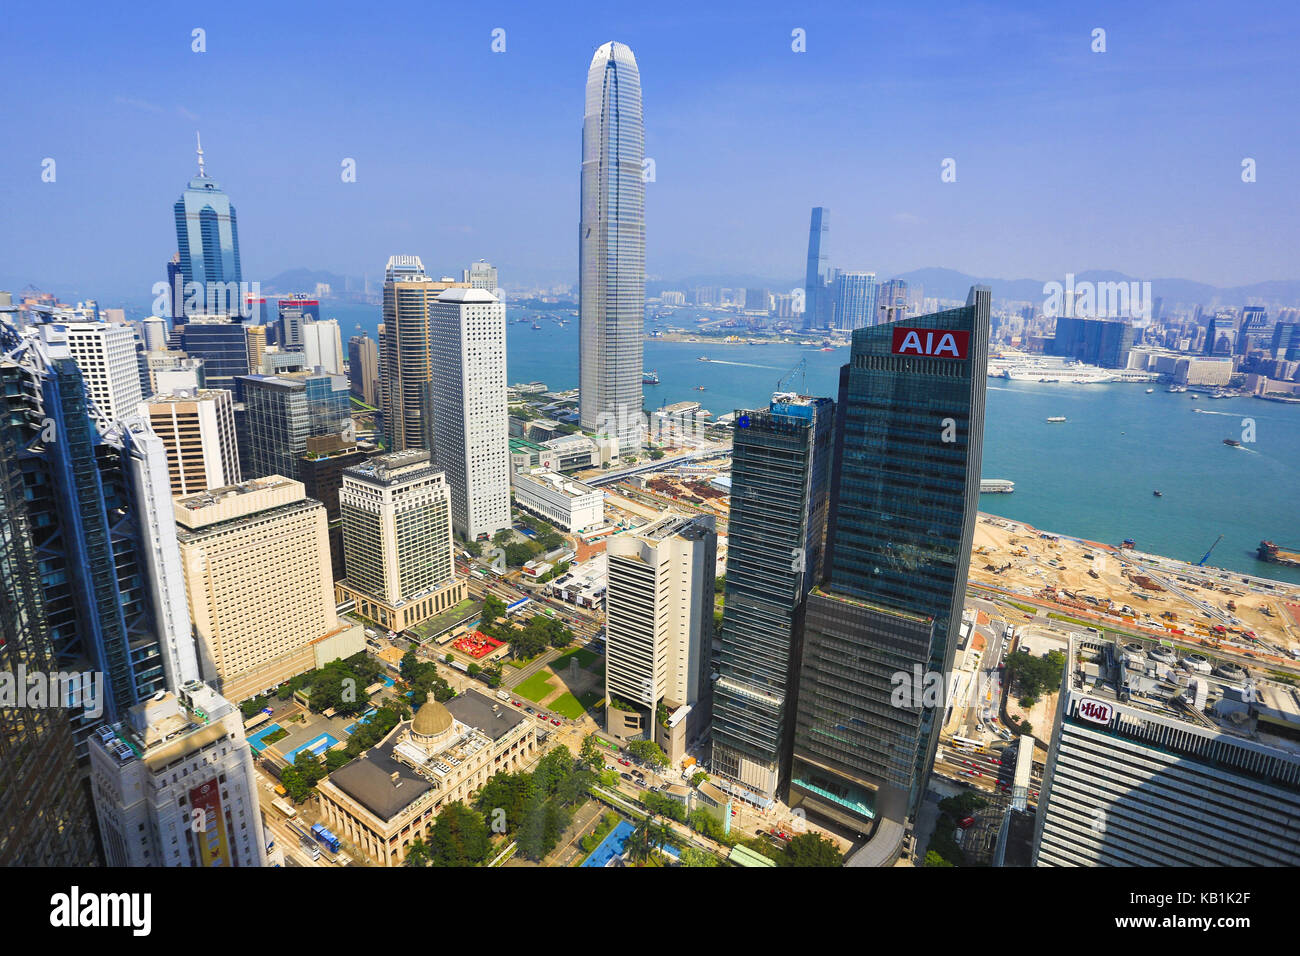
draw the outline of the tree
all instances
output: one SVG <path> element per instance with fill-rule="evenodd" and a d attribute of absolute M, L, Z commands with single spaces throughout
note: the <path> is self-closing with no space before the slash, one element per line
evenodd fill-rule
<path fill-rule="evenodd" d="M 687 846 L 680 849 L 680 863 L 682 867 L 700 868 L 705 867 L 719 867 L 723 863 L 716 855 Z"/>
<path fill-rule="evenodd" d="M 929 849 L 924 857 L 923 867 L 953 868 L 954 864 L 948 861 L 935 851 Z"/>
<path fill-rule="evenodd" d="M 493 535 L 492 540 L 493 544 L 499 548 L 503 548 L 513 540 L 514 536 L 514 531 L 510 528 L 505 528 L 498 531 Z"/>
<path fill-rule="evenodd" d="M 444 662 L 449 665 L 453 663 L 454 657 L 452 653 L 448 652 L 444 658 Z"/>
<path fill-rule="evenodd" d="M 415 836 L 407 850 L 407 855 L 403 863 L 404 866 L 413 867 L 428 867 L 431 861 L 429 849 L 420 836 Z"/>
<path fill-rule="evenodd" d="M 494 621 L 504 615 L 506 611 L 506 606 L 504 602 L 494 594 L 487 594 L 484 600 L 481 617 L 484 622 Z"/>
<path fill-rule="evenodd" d="M 725 587 L 725 575 L 720 575 L 714 577 L 714 594 L 723 594 Z"/>
<path fill-rule="evenodd" d="M 599 770 L 604 767 L 606 755 L 595 733 L 588 733 L 584 738 L 580 751 L 580 758 L 591 770 Z"/>
<path fill-rule="evenodd" d="M 482 545 L 477 541 L 470 541 L 465 543 L 464 548 L 471 556 L 477 558 L 481 556 L 482 552 Z"/>
<path fill-rule="evenodd" d="M 655 767 L 666 768 L 670 762 L 665 752 L 656 742 L 649 740 L 640 740 L 630 742 L 627 747 L 628 752 L 639 761 Z"/>
<path fill-rule="evenodd" d="M 458 800 L 443 807 L 436 817 L 430 838 L 429 849 L 434 866 L 443 867 L 476 866 L 485 861 L 491 849 L 491 837 L 488 825 L 483 815 Z"/>
<path fill-rule="evenodd" d="M 471 662 L 467 667 L 467 675 L 472 678 L 477 677 L 482 672 L 482 668 L 479 664 Z"/>
<path fill-rule="evenodd" d="M 784 865 L 794 867 L 838 867 L 842 865 L 842 854 L 835 844 L 818 833 L 809 832 L 796 835 L 786 846 Z"/>
<path fill-rule="evenodd" d="M 482 676 L 490 688 L 498 688 L 502 682 L 502 670 L 500 664 L 489 664 L 483 668 Z"/>
<path fill-rule="evenodd" d="M 692 775 L 691 780 L 692 786 L 699 787 L 701 783 L 705 782 L 709 780 L 709 775 L 703 771 L 698 771 Z"/>
<path fill-rule="evenodd" d="M 655 448 L 650 450 L 649 456 L 652 461 L 657 461 L 663 458 L 665 454 L 661 449 Z"/>

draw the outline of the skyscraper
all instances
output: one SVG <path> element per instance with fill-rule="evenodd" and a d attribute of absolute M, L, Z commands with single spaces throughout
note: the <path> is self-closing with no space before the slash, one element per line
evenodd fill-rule
<path fill-rule="evenodd" d="M 348 351 L 348 375 L 352 394 L 367 404 L 378 407 L 379 401 L 379 351 L 376 341 L 363 334 L 349 338 Z"/>
<path fill-rule="evenodd" d="M 445 474 L 451 490 L 453 526 L 467 540 L 474 541 L 511 527 L 510 498 L 510 464 L 506 390 L 506 308 L 489 292 L 476 289 L 448 289 L 431 305 L 430 328 L 433 351 L 431 401 L 433 461 Z"/>
<path fill-rule="evenodd" d="M 0 706 L 0 866 L 90 866 L 97 862 L 88 794 L 80 783 L 70 722 L 62 708 Z M 18 462 L 18 435 L 8 428 L 0 431 L 0 573 L 5 585 L 0 590 L 0 672 L 12 675 L 55 673 L 58 669 L 45 620 L 40 571 L 22 474 Z"/>
<path fill-rule="evenodd" d="M 606 731 L 621 740 L 650 739 L 660 743 L 675 764 L 692 736 L 707 726 L 710 703 L 709 666 L 712 635 L 713 582 L 716 571 L 716 535 L 713 515 L 668 514 L 647 525 L 608 540 L 606 694 L 608 699 Z"/>
<path fill-rule="evenodd" d="M 827 246 L 829 227 L 829 210 L 824 207 L 813 207 L 811 215 L 805 283 L 805 309 L 803 317 L 803 329 L 810 329 L 826 326 L 830 310 L 830 304 L 826 297 L 831 275 Z"/>
<path fill-rule="evenodd" d="M 88 396 L 105 420 L 114 421 L 133 414 L 143 397 L 133 330 L 129 326 L 95 322 L 55 323 L 40 326 L 47 342 L 57 342 L 66 347 L 82 373 Z"/>
<path fill-rule="evenodd" d="M 305 322 L 302 327 L 303 348 L 305 355 L 305 366 L 309 368 L 318 368 L 330 373 L 339 374 L 343 373 L 344 361 L 340 330 L 336 319 Z"/>
<path fill-rule="evenodd" d="M 840 329 L 851 330 L 868 327 L 877 323 L 877 287 L 875 274 L 868 272 L 847 272 L 837 275 L 834 285 L 833 326 Z"/>
<path fill-rule="evenodd" d="M 580 243 L 580 425 L 585 429 L 617 436 L 620 454 L 635 453 L 641 447 L 643 333 L 645 299 L 644 134 L 639 71 L 632 51 L 623 43 L 609 42 L 599 47 L 592 58 L 587 79 L 582 145 Z"/>
<path fill-rule="evenodd" d="M 1035 827 L 1034 866 L 1298 866 L 1300 859 L 1300 713 L 1292 687 L 1256 677 L 1231 662 L 1213 669 L 1199 654 L 1179 659 L 1173 646 L 1104 640 L 1092 635 L 1075 635 L 1070 642 Z"/>
<path fill-rule="evenodd" d="M 203 677 L 224 697 L 237 703 L 338 657 L 346 657 L 365 648 L 359 627 L 340 626 L 334 600 L 325 508 L 319 502 L 305 497 L 303 484 L 280 476 L 269 477 L 174 499 L 173 506 L 188 604 L 198 644 Z"/>
<path fill-rule="evenodd" d="M 186 286 L 182 300 L 182 315 L 194 311 L 184 307 L 184 301 L 191 297 L 189 284 L 196 282 L 202 305 L 197 311 L 236 315 L 242 306 L 238 285 L 242 280 L 240 261 L 236 210 L 217 182 L 206 175 L 201 141 L 197 147 L 198 171 L 174 206 L 179 256 L 179 272 Z"/>
<path fill-rule="evenodd" d="M 788 801 L 868 836 L 867 861 L 886 865 L 898 856 L 907 824 L 918 809 L 936 749 L 942 713 L 918 700 L 899 708 L 892 699 L 898 673 L 949 673 L 961 619 L 979 490 L 990 313 L 990 290 L 973 286 L 965 307 L 854 331 L 850 363 L 842 368 L 825 583 L 812 591 L 807 601 Z"/>
<path fill-rule="evenodd" d="M 206 315 L 190 315 L 187 322 L 181 327 L 181 341 L 183 350 L 189 357 L 203 360 L 206 387 L 236 390 L 236 377 L 249 374 L 247 336 L 238 316 Z"/>
<path fill-rule="evenodd" d="M 713 770 L 727 788 L 763 805 L 776 798 L 788 763 L 803 607 L 808 591 L 822 577 L 835 425 L 834 402 L 778 393 L 766 409 L 739 412 L 734 433 L 731 497 L 720 675 L 714 687 Z"/>
<path fill-rule="evenodd" d="M 232 397 L 230 392 L 220 389 L 208 390 L 180 391 L 156 395 L 141 404 L 140 411 L 166 449 L 172 495 L 183 495 L 239 483 L 241 479 Z"/>
<path fill-rule="evenodd" d="M 338 601 L 355 600 L 358 614 L 398 633 L 458 604 L 467 596 L 466 583 L 455 576 L 450 492 L 442 472 L 431 465 L 428 452 L 417 448 L 380 455 L 344 471 L 340 499 L 347 578 L 335 583 Z"/>
<path fill-rule="evenodd" d="M 484 260 L 479 260 L 463 271 L 462 278 L 464 282 L 468 283 L 470 288 L 488 291 L 495 295 L 499 286 L 497 268 Z"/>
<path fill-rule="evenodd" d="M 429 322 L 433 303 L 443 290 L 454 287 L 467 288 L 467 283 L 435 281 L 425 274 L 423 264 L 418 256 L 392 256 L 387 262 L 383 295 L 383 323 L 380 328 L 380 364 L 383 384 L 382 409 L 385 444 L 388 451 L 425 447 L 429 430 L 424 419 L 432 370 L 432 361 Z"/>
<path fill-rule="evenodd" d="M 287 372 L 276 375 L 248 375 L 238 379 L 244 402 L 244 417 L 241 437 L 244 443 L 243 469 L 245 478 L 260 478 L 276 474 L 295 479 L 300 477 L 301 460 L 307 449 L 307 439 L 313 436 L 338 435 L 351 425 L 347 380 L 342 376 L 316 372 Z"/>
<path fill-rule="evenodd" d="M 905 318 L 909 310 L 909 291 L 907 283 L 903 280 L 895 278 L 880 284 L 877 291 L 876 317 L 871 324 L 879 324 L 892 322 Z"/>

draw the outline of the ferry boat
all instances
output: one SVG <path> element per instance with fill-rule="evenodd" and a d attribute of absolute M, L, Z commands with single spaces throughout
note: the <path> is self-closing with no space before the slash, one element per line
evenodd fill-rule
<path fill-rule="evenodd" d="M 647 371 L 643 371 L 642 381 L 643 385 L 659 385 L 660 381 L 656 370 L 649 370 Z"/>
<path fill-rule="evenodd" d="M 1184 385 L 1171 385 L 1165 390 L 1169 393 L 1181 393 L 1187 391 L 1187 387 Z"/>
<path fill-rule="evenodd" d="M 1046 423 L 1063 423 L 1067 421 L 1066 416 L 1054 416 L 1046 418 Z"/>
<path fill-rule="evenodd" d="M 1242 443 L 1240 441 L 1232 439 L 1224 439 L 1223 442 L 1226 445 L 1233 447 L 1240 447 Z"/>
<path fill-rule="evenodd" d="M 997 493 L 1006 494 L 1013 493 L 1015 485 L 1013 481 L 1002 479 L 981 479 L 980 486 L 980 494 L 986 494 Z"/>
<path fill-rule="evenodd" d="M 699 355 L 698 360 L 702 362 L 708 362 L 710 361 L 709 357 L 705 356 L 700 356 Z"/>

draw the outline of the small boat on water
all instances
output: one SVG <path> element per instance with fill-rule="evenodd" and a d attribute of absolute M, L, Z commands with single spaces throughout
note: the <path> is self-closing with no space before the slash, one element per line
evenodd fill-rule
<path fill-rule="evenodd" d="M 708 362 L 710 361 L 709 357 L 705 356 L 700 356 L 699 355 L 698 360 L 702 362 Z"/>
<path fill-rule="evenodd" d="M 1151 394 L 1155 392 L 1154 388 L 1149 388 L 1146 390 L 1146 394 Z"/>
<path fill-rule="evenodd" d="M 1198 395 L 1194 394 L 1192 394 L 1189 396 L 1191 400 L 1198 400 Z"/>
<path fill-rule="evenodd" d="M 1054 416 L 1046 418 L 1046 423 L 1063 423 L 1067 421 L 1066 416 Z"/>
<path fill-rule="evenodd" d="M 1240 447 L 1242 443 L 1240 441 L 1232 439 L 1224 439 L 1223 442 L 1226 445 L 1233 447 Z"/>
<path fill-rule="evenodd" d="M 1163 497 L 1162 491 L 1156 490 L 1154 491 L 1153 492 L 1153 496 L 1156 497 Z"/>
<path fill-rule="evenodd" d="M 702 385 L 698 385 L 694 387 L 694 390 L 701 391 L 702 391 L 706 390 L 706 386 Z"/>

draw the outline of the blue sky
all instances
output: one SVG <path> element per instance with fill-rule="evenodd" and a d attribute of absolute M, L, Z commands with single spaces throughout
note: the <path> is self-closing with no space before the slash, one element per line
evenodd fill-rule
<path fill-rule="evenodd" d="M 1009 278 L 1115 268 L 1141 278 L 1180 276 L 1222 285 L 1295 277 L 1300 224 L 1297 11 L 1284 5 L 1095 3 L 899 4 L 736 3 L 705 11 L 703 4 L 375 4 L 53 5 L 0 12 L 6 55 L 0 185 L 0 288 L 42 287 L 110 297 L 147 298 L 176 245 L 171 206 L 194 171 L 194 132 L 201 131 L 209 170 L 237 206 L 246 279 L 302 266 L 376 278 L 390 253 L 419 253 L 433 272 L 451 272 L 482 256 L 500 265 L 503 279 L 575 278 L 581 119 L 586 69 L 595 46 L 615 38 L 633 47 L 642 73 L 647 140 L 658 178 L 647 186 L 647 271 L 669 278 L 702 273 L 751 273 L 779 278 L 801 276 L 810 206 L 831 207 L 831 264 L 889 274 L 932 265 Z M 1242 157 L 1256 159 L 1258 182 L 1241 182 Z M 343 158 L 357 160 L 357 183 L 340 181 Z M 955 158 L 957 182 L 940 182 L 940 163 Z M 491 30 L 506 29 L 506 53 L 491 52 Z M 190 51 L 194 27 L 206 30 L 207 53 Z M 1095 27 L 1106 29 L 1106 53 L 1090 51 Z M 45 157 L 56 160 L 56 182 L 40 181 Z M 806 53 L 790 49 L 794 28 L 806 30 Z"/>

